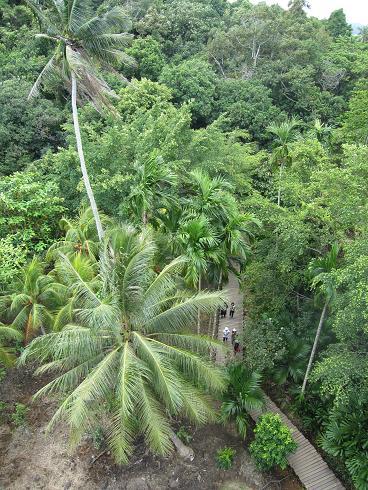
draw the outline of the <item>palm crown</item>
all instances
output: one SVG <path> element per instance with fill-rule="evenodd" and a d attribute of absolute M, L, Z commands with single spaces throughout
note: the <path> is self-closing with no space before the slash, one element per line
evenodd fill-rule
<path fill-rule="evenodd" d="M 165 455 L 171 448 L 171 430 L 168 417 L 172 415 L 183 415 L 195 422 L 203 422 L 212 416 L 206 393 L 221 391 L 224 387 L 223 373 L 210 359 L 210 350 L 218 346 L 217 342 L 191 333 L 199 309 L 209 314 L 215 311 L 223 302 L 219 294 L 203 292 L 194 296 L 180 288 L 180 274 L 186 260 L 178 258 L 165 267 L 158 275 L 153 272 L 153 259 L 156 251 L 154 243 L 147 233 L 138 235 L 130 226 L 110 232 L 100 259 L 100 273 L 92 286 L 82 278 L 66 256 L 60 264 L 59 272 L 71 286 L 75 294 L 74 324 L 64 327 L 61 331 L 39 337 L 32 342 L 22 355 L 22 360 L 33 358 L 44 363 L 39 372 L 60 370 L 61 374 L 39 391 L 38 395 L 56 392 L 63 394 L 64 400 L 52 419 L 51 424 L 62 417 L 68 422 L 76 442 L 98 420 L 105 420 L 109 444 L 118 462 L 127 462 L 135 436 L 141 433 L 152 450 Z"/>
<path fill-rule="evenodd" d="M 20 275 L 14 283 L 14 292 L 1 298 L 1 302 L 7 310 L 8 315 L 12 320 L 11 326 L 18 331 L 24 333 L 24 338 L 26 345 L 40 330 L 44 332 L 52 326 L 54 321 L 53 312 L 62 304 L 66 297 L 66 290 L 64 286 L 57 283 L 51 275 L 46 275 L 44 271 L 44 265 L 38 258 L 34 257 L 30 262 L 22 271 Z"/>
<path fill-rule="evenodd" d="M 79 86 L 78 97 L 89 100 L 98 108 L 108 104 L 107 95 L 112 93 L 106 82 L 99 73 L 99 67 L 109 65 L 110 69 L 115 62 L 131 63 L 132 59 L 121 50 L 132 37 L 125 32 L 130 25 L 122 7 L 115 7 L 100 15 L 94 15 L 93 3 L 89 0 L 47 0 L 41 4 L 36 0 L 27 0 L 28 5 L 32 8 L 38 18 L 43 33 L 37 36 L 51 40 L 56 46 L 52 56 L 41 72 L 30 93 L 30 97 L 37 96 L 43 83 L 49 80 L 62 80 L 65 88 L 70 91 L 70 81 L 72 73 L 76 78 Z"/>

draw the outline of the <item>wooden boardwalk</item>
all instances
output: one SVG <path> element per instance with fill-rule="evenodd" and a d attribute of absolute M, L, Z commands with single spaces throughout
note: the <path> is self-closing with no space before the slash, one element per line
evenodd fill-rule
<path fill-rule="evenodd" d="M 232 273 L 225 291 L 225 295 L 228 299 L 229 307 L 225 318 L 220 318 L 218 334 L 218 339 L 222 341 L 223 337 L 223 331 L 227 325 L 230 331 L 228 343 L 229 345 L 229 353 L 224 355 L 223 350 L 218 350 L 216 360 L 219 363 L 224 363 L 227 356 L 233 356 L 231 341 L 231 332 L 233 328 L 236 328 L 239 337 L 243 328 L 243 297 L 240 291 L 238 280 Z M 231 301 L 235 303 L 235 310 L 234 317 L 230 318 L 229 310 Z"/>
<path fill-rule="evenodd" d="M 261 410 L 252 411 L 250 415 L 256 421 L 259 416 L 265 412 L 269 412 L 278 413 L 285 424 L 291 429 L 294 438 L 298 445 L 297 449 L 293 454 L 288 457 L 289 464 L 301 482 L 307 490 L 342 490 L 345 488 L 337 478 L 313 446 L 294 425 L 281 411 L 269 397 L 265 395 L 265 407 Z M 231 275 L 227 290 L 227 296 L 230 301 L 234 301 L 236 308 L 235 314 L 233 319 L 229 318 L 229 313 L 225 319 L 220 319 L 218 337 L 222 341 L 222 333 L 226 325 L 231 330 L 235 327 L 240 335 L 243 328 L 243 298 L 239 288 L 238 282 L 234 275 Z M 223 363 L 227 360 L 224 354 L 218 351 L 217 358 L 217 362 Z M 231 343 L 229 338 L 229 343 L 231 348 Z"/>

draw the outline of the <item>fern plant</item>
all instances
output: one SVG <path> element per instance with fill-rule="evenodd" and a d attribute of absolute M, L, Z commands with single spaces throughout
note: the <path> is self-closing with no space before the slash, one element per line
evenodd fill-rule
<path fill-rule="evenodd" d="M 224 423 L 231 421 L 235 421 L 238 433 L 245 440 L 250 419 L 248 413 L 250 410 L 259 409 L 264 405 L 264 400 L 263 393 L 260 387 L 261 381 L 261 377 L 258 373 L 247 370 L 243 363 L 233 363 L 228 366 L 229 382 L 228 387 L 224 396 L 224 400 L 221 406 L 220 421 Z"/>
<path fill-rule="evenodd" d="M 320 439 L 322 448 L 329 454 L 333 456 L 338 457 L 345 461 L 346 467 L 354 483 L 355 487 L 359 490 L 365 490 L 368 486 L 368 439 L 367 441 L 368 426 L 367 405 L 363 404 L 358 401 L 353 406 L 342 409 L 342 407 L 336 408 L 332 413 L 323 435 Z"/>

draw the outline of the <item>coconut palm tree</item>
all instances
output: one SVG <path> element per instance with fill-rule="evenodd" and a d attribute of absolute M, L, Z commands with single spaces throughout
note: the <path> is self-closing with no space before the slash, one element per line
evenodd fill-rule
<path fill-rule="evenodd" d="M 219 246 L 219 242 L 215 232 L 209 224 L 207 219 L 203 216 L 185 220 L 181 225 L 178 231 L 176 244 L 177 250 L 186 260 L 185 273 L 185 278 L 188 284 L 197 289 L 199 293 L 202 289 L 202 281 L 210 263 L 218 264 L 221 260 L 221 250 Z M 201 324 L 201 311 L 199 308 L 197 323 L 197 333 L 200 334 Z"/>
<path fill-rule="evenodd" d="M 324 305 L 322 310 L 313 345 L 302 385 L 301 393 L 304 394 L 306 386 L 317 348 L 320 336 L 329 305 L 335 294 L 335 282 L 332 272 L 336 269 L 339 250 L 339 246 L 336 242 L 332 246 L 330 251 L 323 257 L 312 261 L 309 268 L 310 275 L 312 276 L 312 287 L 318 289 L 317 298 L 322 296 L 324 299 Z"/>
<path fill-rule="evenodd" d="M 64 285 L 67 294 L 64 297 L 64 301 L 61 307 L 56 310 L 54 317 L 53 331 L 59 331 L 68 324 L 73 322 L 74 318 L 74 313 L 77 302 L 77 295 L 78 291 L 74 289 L 75 279 L 75 274 L 91 288 L 94 289 L 98 283 L 98 264 L 96 260 L 79 253 L 79 254 L 68 257 L 73 269 L 73 273 L 71 277 L 66 274 L 62 261 L 66 257 L 63 255 L 59 255 L 59 258 L 55 264 L 55 270 L 50 273 L 55 279 L 59 283 Z"/>
<path fill-rule="evenodd" d="M 4 339 L 12 341 L 18 340 L 19 342 L 23 337 L 22 333 L 10 326 L 6 325 L 0 323 L 0 361 L 4 366 L 9 367 L 15 363 L 16 357 L 14 353 L 14 348 L 10 347 L 4 345 Z"/>
<path fill-rule="evenodd" d="M 109 106 L 109 96 L 112 92 L 100 73 L 100 68 L 109 67 L 116 62 L 132 62 L 130 58 L 121 51 L 131 37 L 125 31 L 128 25 L 126 16 L 121 7 L 115 7 L 100 15 L 94 15 L 94 5 L 92 0 L 46 0 L 40 4 L 37 0 L 26 0 L 38 19 L 43 32 L 37 36 L 47 39 L 56 45 L 53 54 L 41 72 L 30 92 L 29 97 L 39 96 L 41 86 L 49 81 L 61 81 L 65 89 L 71 93 L 73 121 L 78 153 L 85 187 L 96 224 L 99 239 L 103 238 L 103 229 L 86 167 L 78 119 L 77 102 L 90 101 L 99 110 Z"/>
<path fill-rule="evenodd" d="M 228 272 L 231 271 L 237 275 L 244 265 L 250 253 L 250 239 L 253 237 L 252 226 L 260 227 L 261 223 L 257 218 L 252 215 L 241 213 L 237 210 L 232 212 L 229 218 L 219 232 L 219 241 L 223 250 L 221 256 L 224 260 L 218 265 L 218 287 L 220 290 L 223 280 L 227 280 Z"/>
<path fill-rule="evenodd" d="M 279 207 L 281 203 L 281 190 L 283 173 L 285 166 L 291 163 L 290 158 L 290 143 L 294 141 L 296 136 L 295 133 L 295 129 L 300 123 L 294 118 L 278 124 L 273 124 L 268 126 L 267 130 L 276 136 L 274 143 L 275 145 L 275 149 L 273 155 L 273 159 L 280 166 L 279 175 L 279 185 L 277 203 Z"/>
<path fill-rule="evenodd" d="M 99 243 L 98 236 L 93 214 L 91 207 L 81 210 L 77 219 L 74 220 L 63 217 L 59 223 L 60 229 L 64 231 L 65 235 L 64 239 L 54 243 L 49 249 L 46 255 L 46 260 L 53 260 L 57 259 L 60 253 L 70 257 L 82 254 L 94 260 L 98 255 Z M 101 215 L 102 221 L 104 221 L 104 217 Z"/>
<path fill-rule="evenodd" d="M 195 212 L 198 216 L 202 215 L 206 217 L 212 225 L 226 221 L 231 210 L 237 206 L 234 198 L 230 193 L 232 186 L 226 180 L 219 176 L 212 178 L 205 172 L 201 169 L 196 169 L 189 173 L 195 193 L 195 194 L 188 199 L 188 207 Z"/>
<path fill-rule="evenodd" d="M 175 182 L 175 176 L 164 162 L 161 156 L 155 150 L 150 156 L 143 160 L 143 162 L 137 161 L 134 165 L 134 172 L 133 176 L 132 189 L 128 199 L 131 204 L 131 208 L 145 226 L 148 222 L 149 214 L 154 214 L 156 207 L 169 207 L 173 202 L 173 198 L 170 197 L 170 188 Z"/>
<path fill-rule="evenodd" d="M 9 308 L 9 313 L 12 319 L 11 326 L 20 332 L 24 333 L 24 340 L 26 345 L 40 330 L 44 335 L 48 329 L 52 328 L 54 320 L 53 313 L 65 300 L 67 292 L 64 286 L 55 282 L 54 278 L 50 275 L 45 275 L 44 270 L 44 264 L 35 256 L 22 270 L 14 286 L 14 292 L 3 299 L 2 303 L 8 302 Z"/>
<path fill-rule="evenodd" d="M 92 287 L 80 277 L 67 257 L 63 258 L 64 273 L 69 279 L 74 276 L 73 288 L 76 294 L 75 322 L 60 331 L 36 338 L 22 353 L 21 362 L 34 359 L 42 363 L 38 373 L 60 371 L 59 375 L 39 391 L 36 396 L 59 392 L 64 399 L 51 421 L 51 426 L 62 417 L 70 426 L 74 442 L 78 442 L 84 433 L 102 420 L 106 423 L 107 441 L 117 461 L 125 464 L 131 455 L 135 437 L 142 433 L 149 448 L 159 454 L 168 454 L 172 448 L 173 434 L 170 424 L 170 416 L 184 416 L 195 423 L 202 423 L 213 416 L 206 393 L 218 393 L 224 389 L 224 373 L 210 359 L 211 348 L 218 347 L 217 341 L 190 333 L 199 308 L 211 314 L 223 301 L 219 293 L 200 293 L 193 295 L 184 289 L 179 289 L 181 273 L 186 261 L 181 257 L 171 262 L 157 275 L 154 270 L 155 245 L 147 231 L 138 235 L 132 227 L 125 226 L 109 232 L 105 239 L 105 246 L 100 258 L 99 283 Z"/>

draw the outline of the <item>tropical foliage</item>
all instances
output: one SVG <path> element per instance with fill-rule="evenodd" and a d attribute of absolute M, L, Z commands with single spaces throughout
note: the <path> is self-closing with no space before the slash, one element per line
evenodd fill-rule
<path fill-rule="evenodd" d="M 71 429 L 73 440 L 77 443 L 85 432 L 101 417 L 106 419 L 109 445 L 118 463 L 126 463 L 131 455 L 136 434 L 142 434 L 149 448 L 159 454 L 166 455 L 172 447 L 169 415 L 181 415 L 196 423 L 203 423 L 213 416 L 209 401 L 203 393 L 220 393 L 224 387 L 224 377 L 220 369 L 215 367 L 210 359 L 210 350 L 217 345 L 211 339 L 194 335 L 191 328 L 199 310 L 209 314 L 224 302 L 218 293 L 193 293 L 177 287 L 178 276 L 185 265 L 185 258 L 179 258 L 166 265 L 158 275 L 153 272 L 153 260 L 157 249 L 148 233 L 137 234 L 133 228 L 126 226 L 111 230 L 100 256 L 98 277 L 93 285 L 84 280 L 65 255 L 59 264 L 58 274 L 66 278 L 75 294 L 74 309 L 74 323 L 66 325 L 62 330 L 38 337 L 22 354 L 21 362 L 34 358 L 41 363 L 38 373 L 51 372 L 59 375 L 39 391 L 36 396 L 60 392 L 64 398 L 50 425 L 64 417 Z"/>
<path fill-rule="evenodd" d="M 156 451 L 165 453 L 170 447 L 171 416 L 186 424 L 189 394 L 197 401 L 201 422 L 207 417 L 207 395 L 223 392 L 230 409 L 224 418 L 246 420 L 247 402 L 261 386 L 300 421 L 301 427 L 332 458 L 331 466 L 345 468 L 344 480 L 360 489 L 367 486 L 368 455 L 360 435 L 365 429 L 368 398 L 368 348 L 367 315 L 368 282 L 367 213 L 368 206 L 367 85 L 368 47 L 366 26 L 354 35 L 343 11 L 337 10 L 324 20 L 311 17 L 305 0 L 291 1 L 288 10 L 261 2 L 213 0 L 56 1 L 2 1 L 0 18 L 0 316 L 1 366 L 13 364 L 26 344 L 24 359 L 35 356 L 54 379 L 51 386 L 66 403 L 60 413 L 69 421 L 76 439 L 101 427 L 120 462 L 128 458 L 133 439 L 139 432 Z M 216 308 L 231 272 L 237 275 L 244 293 L 246 320 L 242 341 L 245 353 L 239 370 L 248 386 L 238 386 L 231 377 L 228 389 L 210 361 L 217 335 Z M 162 321 L 155 332 L 146 330 L 152 311 L 142 298 L 154 283 L 163 295 L 162 312 L 173 312 L 174 302 L 189 310 L 187 323 L 175 324 L 175 342 L 163 337 Z M 118 380 L 124 351 L 130 364 L 129 399 L 121 402 Z M 125 315 L 122 293 L 137 306 L 128 312 L 129 340 L 113 329 Z M 121 285 L 122 272 L 134 255 L 144 270 Z M 164 392 L 147 352 L 163 363 L 168 392 Z M 128 403 L 128 432 L 122 436 L 118 428 L 121 404 Z M 121 255 L 118 235 L 131 236 L 130 246 L 142 253 Z M 154 427 L 144 421 L 143 401 L 151 404 Z M 218 384 L 201 379 L 199 369 L 209 366 Z M 96 325 L 102 321 L 108 335 L 102 339 Z M 141 382 L 144 386 L 145 400 L 135 398 Z M 102 410 L 104 427 L 94 422 Z M 174 387 L 186 387 L 174 397 Z M 141 419 L 130 416 L 132 406 Z M 122 446 L 115 441 L 125 436 Z"/>
<path fill-rule="evenodd" d="M 296 450 L 297 445 L 292 436 L 290 429 L 282 422 L 279 414 L 266 413 L 260 417 L 254 430 L 255 435 L 255 439 L 250 445 L 250 451 L 255 460 L 257 466 L 262 470 L 269 470 L 277 466 L 284 470 L 287 466 L 287 456 Z"/>

